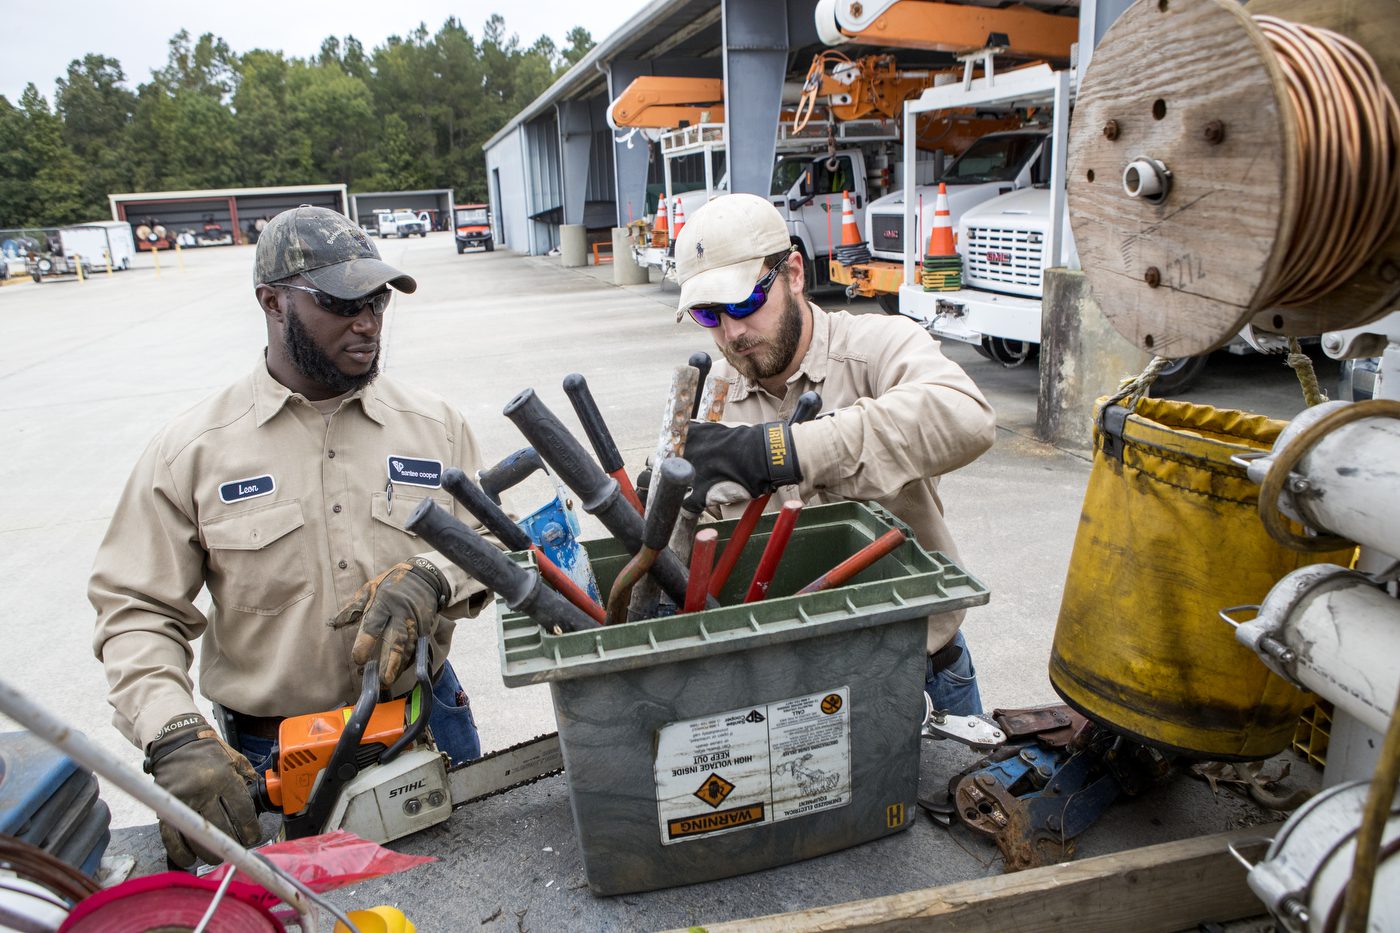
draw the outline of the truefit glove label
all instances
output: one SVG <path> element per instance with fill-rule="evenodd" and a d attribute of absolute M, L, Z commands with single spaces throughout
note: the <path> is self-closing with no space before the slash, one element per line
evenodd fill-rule
<path fill-rule="evenodd" d="M 764 425 L 763 430 L 767 453 L 767 463 L 769 476 L 774 486 L 790 485 L 799 481 L 800 477 L 795 455 L 791 448 L 790 427 L 783 422 L 771 422 Z"/>

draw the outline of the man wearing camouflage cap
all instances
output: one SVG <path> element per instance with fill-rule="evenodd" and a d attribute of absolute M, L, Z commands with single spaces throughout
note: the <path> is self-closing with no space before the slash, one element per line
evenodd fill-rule
<path fill-rule="evenodd" d="M 254 293 L 267 323 L 267 346 L 251 373 L 173 420 L 148 446 L 127 483 L 96 559 L 88 593 L 97 614 L 94 650 L 105 666 L 116 727 L 146 752 L 146 768 L 161 785 L 246 845 L 260 841 L 248 780 L 266 767 L 280 719 L 352 703 L 360 691 L 362 665 L 377 657 L 384 686 L 398 696 L 411 689 L 417 638 L 431 638 L 435 671 L 432 732 L 440 749 L 457 761 L 479 757 L 479 741 L 467 698 L 446 659 L 455 619 L 474 614 L 488 596 L 479 584 L 403 529 L 403 522 L 427 496 L 481 530 L 441 488 L 442 470 L 455 465 L 473 476 L 480 466 L 477 442 L 461 414 L 442 400 L 379 374 L 383 314 L 397 292 L 413 293 L 416 280 L 387 264 L 360 228 L 334 210 L 303 206 L 274 217 L 257 241 Z M 194 703 L 190 666 L 195 639 L 201 640 L 199 689 L 213 704 L 227 743 L 206 722 Z M 184 868 L 209 855 L 163 823 L 160 833 L 171 861 Z M 211 605 L 202 613 L 194 601 L 207 586 Z"/>
<path fill-rule="evenodd" d="M 911 527 L 922 546 L 957 557 L 938 493 L 939 476 L 972 462 L 992 445 L 995 431 L 994 413 L 972 381 L 921 328 L 905 318 L 824 311 L 804 295 L 805 258 L 792 243 L 784 219 L 766 198 L 734 193 L 713 200 L 693 215 L 674 244 L 681 292 L 677 319 L 687 313 L 709 332 L 725 359 L 713 372 L 730 380 L 724 423 L 691 422 L 684 453 L 696 470 L 690 507 L 725 507 L 782 488 L 777 503 L 792 497 L 810 503 L 852 500 L 878 502 Z M 964 716 L 982 712 L 974 665 L 960 630 L 962 611 L 929 617 L 926 690 L 936 707 Z M 802 425 L 786 424 L 801 394 L 811 389 L 821 394 L 823 416 Z"/>

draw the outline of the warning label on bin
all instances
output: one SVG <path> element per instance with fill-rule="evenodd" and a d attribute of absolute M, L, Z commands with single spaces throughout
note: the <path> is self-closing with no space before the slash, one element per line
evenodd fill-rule
<path fill-rule="evenodd" d="M 848 805 L 851 795 L 849 688 L 845 687 L 665 725 L 659 731 L 654 770 L 662 844 L 671 844 L 799 817 Z"/>

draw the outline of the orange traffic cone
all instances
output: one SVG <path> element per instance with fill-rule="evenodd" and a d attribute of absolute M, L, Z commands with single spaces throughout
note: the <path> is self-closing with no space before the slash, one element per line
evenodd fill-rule
<path fill-rule="evenodd" d="M 840 264 L 847 267 L 858 264 L 869 262 L 872 258 L 866 243 L 862 240 L 852 207 L 849 192 L 843 191 L 842 210 L 842 230 L 841 243 L 835 247 L 834 254 Z"/>
<path fill-rule="evenodd" d="M 652 247 L 666 247 L 669 241 L 666 199 L 663 194 L 658 199 L 655 222 L 653 227 L 652 242 Z"/>
<path fill-rule="evenodd" d="M 945 183 L 940 183 L 935 205 L 935 212 L 927 252 L 922 263 L 922 286 L 925 291 L 956 291 L 962 288 L 961 276 L 962 266 L 961 258 L 956 250 Z"/>
<path fill-rule="evenodd" d="M 945 183 L 940 182 L 938 194 L 935 203 L 935 212 L 926 255 L 934 257 L 944 257 L 956 254 L 951 218 Z"/>
<path fill-rule="evenodd" d="M 681 232 L 686 222 L 683 203 L 680 197 L 676 196 L 674 200 L 674 229 L 672 237 L 673 242 L 678 239 Z"/>
<path fill-rule="evenodd" d="M 856 222 L 850 199 L 849 192 L 843 191 L 842 212 L 842 235 L 841 246 L 856 246 L 862 243 L 860 232 Z"/>

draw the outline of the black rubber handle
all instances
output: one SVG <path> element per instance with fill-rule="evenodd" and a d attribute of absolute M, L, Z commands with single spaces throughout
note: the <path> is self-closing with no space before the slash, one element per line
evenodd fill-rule
<path fill-rule="evenodd" d="M 819 413 L 822 403 L 822 399 L 819 393 L 809 390 L 800 396 L 788 420 L 788 424 L 797 424 L 812 420 Z"/>
<path fill-rule="evenodd" d="M 619 450 L 605 423 L 584 377 L 578 373 L 571 373 L 564 378 L 563 387 L 604 472 L 611 474 L 622 468 L 624 463 Z"/>
<path fill-rule="evenodd" d="M 617 481 L 608 476 L 591 460 L 578 442 L 531 389 L 526 389 L 507 404 L 503 412 L 532 444 L 557 476 L 577 494 L 584 509 L 597 518 L 628 552 L 635 555 L 642 547 L 643 519 L 622 495 Z M 687 585 L 687 570 L 673 552 L 667 549 L 659 553 L 652 571 L 666 593 L 679 605 L 683 604 Z"/>
<path fill-rule="evenodd" d="M 481 472 L 478 477 L 481 488 L 491 500 L 499 505 L 501 492 L 517 485 L 534 472 L 545 470 L 544 462 L 533 448 L 525 447 L 509 455 L 497 464 Z"/>
<path fill-rule="evenodd" d="M 621 495 L 617 482 L 600 469 L 564 425 L 537 396 L 533 389 L 525 389 L 505 406 L 502 413 L 511 420 L 561 480 L 577 493 L 585 510 L 593 513 Z M 634 541 L 640 541 L 640 516 L 632 509 L 637 520 Z"/>
<path fill-rule="evenodd" d="M 683 500 L 694 480 L 695 472 L 693 466 L 683 458 L 671 457 L 663 461 L 655 476 L 644 523 L 643 544 L 648 548 L 659 551 L 667 546 Z"/>
<path fill-rule="evenodd" d="M 698 370 L 699 374 L 695 399 L 690 417 L 692 421 L 699 417 L 699 411 L 706 379 L 712 367 L 711 355 L 702 351 L 697 351 L 691 355 L 688 361 L 688 365 Z"/>
<path fill-rule="evenodd" d="M 570 632 L 594 628 L 597 623 L 544 583 L 539 574 L 519 566 L 461 521 L 430 499 L 424 499 L 405 523 L 406 529 L 417 534 L 464 571 L 503 597 L 511 609 L 527 614 L 549 632 L 557 628 Z"/>
<path fill-rule="evenodd" d="M 446 470 L 442 477 L 442 487 L 447 491 L 511 551 L 529 550 L 532 544 L 531 539 L 501 508 L 485 491 L 470 480 L 462 470 L 454 467 Z M 525 448 L 533 453 L 533 448 Z"/>

